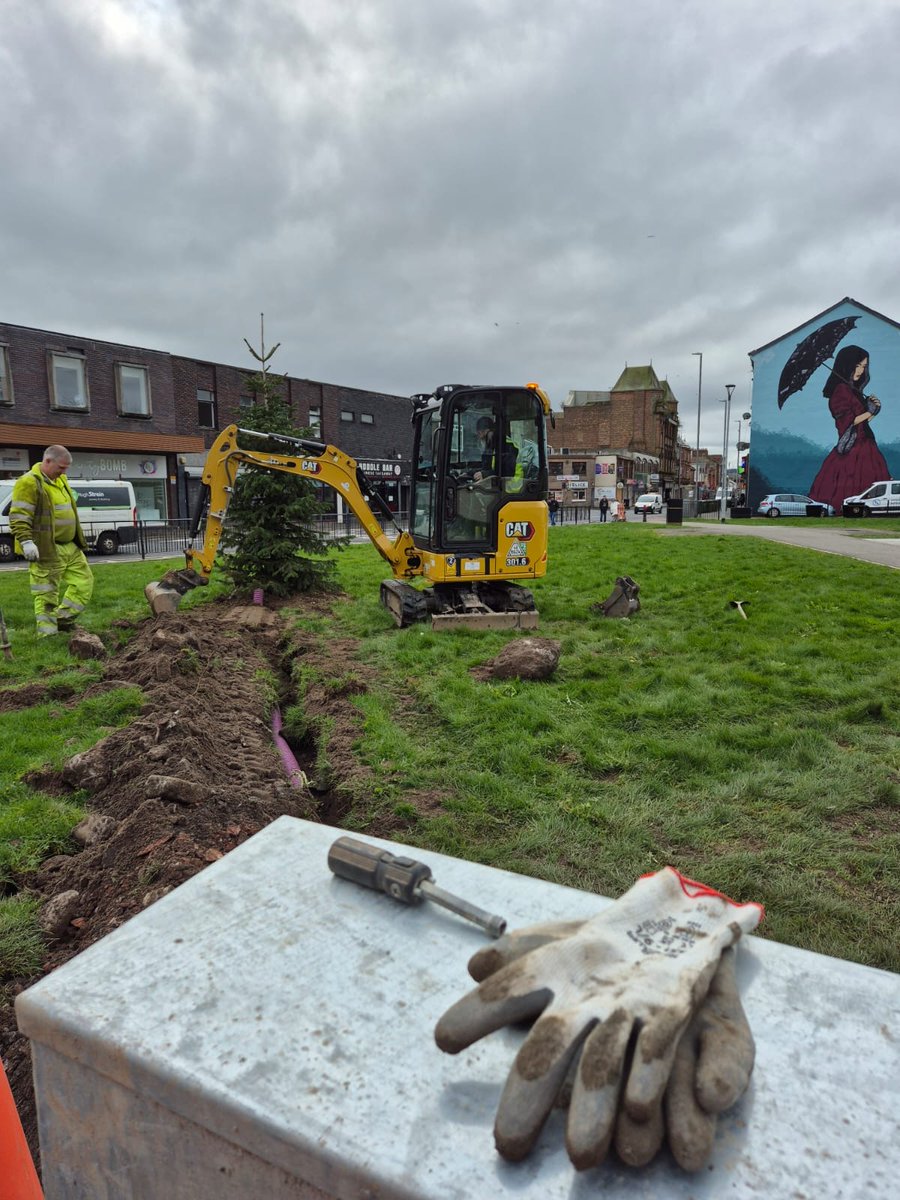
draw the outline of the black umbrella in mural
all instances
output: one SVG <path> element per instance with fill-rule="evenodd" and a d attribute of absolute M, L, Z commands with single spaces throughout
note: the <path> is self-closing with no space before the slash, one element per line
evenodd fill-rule
<path fill-rule="evenodd" d="M 820 326 L 798 344 L 785 364 L 780 376 L 778 390 L 778 406 L 780 410 L 791 395 L 803 388 L 817 368 L 833 356 L 839 343 L 856 324 L 860 317 L 853 316 L 835 320 Z"/>

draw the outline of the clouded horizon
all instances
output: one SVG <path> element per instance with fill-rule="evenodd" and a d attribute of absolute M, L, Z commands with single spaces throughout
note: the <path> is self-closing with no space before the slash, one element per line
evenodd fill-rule
<path fill-rule="evenodd" d="M 696 441 L 698 357 L 703 352 L 702 444 L 721 448 L 725 383 L 736 383 L 733 417 L 751 405 L 749 353 L 848 296 L 898 321 L 900 6 L 887 0 L 752 0 L 429 0 L 0 0 L 2 321 L 252 367 L 243 339 L 258 343 L 260 311 L 265 313 L 267 344 L 281 343 L 272 368 L 298 376 L 407 396 L 445 382 L 542 383 L 558 409 L 570 389 L 608 390 L 626 365 L 650 363 L 675 391 L 687 443 Z"/>

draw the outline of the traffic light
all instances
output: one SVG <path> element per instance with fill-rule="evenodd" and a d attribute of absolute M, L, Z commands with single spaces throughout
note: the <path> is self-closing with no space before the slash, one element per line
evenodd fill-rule
<path fill-rule="evenodd" d="M 746 472 L 748 461 L 748 455 L 742 455 L 739 461 L 738 468 L 738 475 L 743 476 Z"/>

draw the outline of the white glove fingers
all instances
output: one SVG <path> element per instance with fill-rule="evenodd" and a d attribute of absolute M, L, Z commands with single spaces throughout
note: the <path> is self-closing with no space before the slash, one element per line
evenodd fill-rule
<path fill-rule="evenodd" d="M 736 955 L 734 949 L 725 950 L 706 999 L 694 1020 L 698 1054 L 695 1081 L 695 1092 L 700 1105 L 709 1113 L 721 1113 L 733 1106 L 747 1090 L 755 1059 L 755 1043 L 740 999 L 735 972 Z"/>
<path fill-rule="evenodd" d="M 590 1033 L 579 1057 L 573 1085 L 566 1130 L 566 1144 L 570 1159 L 578 1170 L 583 1170 L 604 1162 L 613 1134 L 622 1080 L 623 1067 L 632 1030 L 632 1019 L 624 1009 L 618 1009 Z"/>
<path fill-rule="evenodd" d="M 626 1110 L 622 1109 L 617 1118 L 615 1132 L 615 1149 L 620 1159 L 629 1166 L 638 1167 L 646 1165 L 654 1158 L 662 1145 L 664 1134 L 664 1125 L 661 1101 L 654 1109 L 647 1121 L 639 1122 L 632 1119 Z"/>
<path fill-rule="evenodd" d="M 624 1091 L 623 1105 L 630 1117 L 639 1122 L 647 1122 L 659 1106 L 669 1078 L 677 1046 L 690 1017 L 680 1009 L 660 1010 L 644 1024 L 637 1037 Z"/>
<path fill-rule="evenodd" d="M 508 1077 L 497 1111 L 494 1132 L 498 1152 L 509 1161 L 518 1161 L 526 1156 L 532 1148 L 565 1082 L 571 1066 L 587 1033 L 571 1018 L 548 1016 L 538 1021 L 523 1044 Z"/>
<path fill-rule="evenodd" d="M 669 1147 L 678 1165 L 686 1171 L 699 1171 L 708 1161 L 712 1153 L 716 1127 L 716 1117 L 700 1106 L 695 1091 L 697 1051 L 693 1025 L 683 1037 L 677 1051 L 665 1096 L 665 1123 Z"/>
<path fill-rule="evenodd" d="M 468 969 L 472 978 L 480 982 L 530 951 L 572 935 L 580 929 L 584 921 L 549 922 L 531 926 L 506 934 L 490 945 L 480 950 L 469 960 Z"/>
<path fill-rule="evenodd" d="M 521 982 L 521 972 L 507 970 L 492 977 L 458 1001 L 440 1017 L 435 1030 L 435 1039 L 439 1048 L 448 1053 L 457 1053 L 487 1035 L 507 1025 L 532 1020 L 543 1011 L 552 998 L 552 991 L 547 987 L 536 987 L 528 981 L 528 990 L 520 993 L 514 990 L 516 982 Z"/>

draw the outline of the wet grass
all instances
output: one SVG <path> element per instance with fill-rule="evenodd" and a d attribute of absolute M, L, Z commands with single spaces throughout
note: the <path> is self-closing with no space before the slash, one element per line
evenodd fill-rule
<path fill-rule="evenodd" d="M 390 809 L 408 823 L 407 840 L 445 852 L 616 896 L 640 874 L 668 863 L 733 895 L 767 904 L 766 935 L 828 954 L 900 970 L 895 932 L 900 909 L 900 693 L 896 573 L 882 568 L 751 539 L 671 537 L 657 527 L 636 525 L 553 529 L 550 572 L 534 587 L 541 615 L 540 636 L 558 639 L 563 653 L 555 678 L 545 683 L 477 683 L 468 670 L 497 654 L 509 635 L 484 632 L 435 633 L 417 628 L 397 632 L 376 604 L 381 568 L 364 547 L 349 549 L 340 560 L 341 581 L 357 602 L 336 611 L 341 627 L 363 638 L 363 657 L 380 666 L 385 690 L 358 698 L 367 723 L 362 752 L 376 774 L 375 796 L 357 795 L 353 812 L 361 826 L 375 811 Z M 641 586 L 641 612 L 628 621 L 609 621 L 590 612 L 590 604 L 607 596 L 618 574 L 630 574 Z M 406 797 L 417 792 L 436 793 L 442 802 L 421 812 Z M 747 621 L 728 603 L 732 599 L 746 600 Z"/>
<path fill-rule="evenodd" d="M 900 914 L 900 690 L 896 572 L 751 538 L 672 538 L 662 526 L 565 526 L 551 531 L 549 574 L 535 586 L 543 636 L 560 641 L 560 669 L 547 683 L 477 682 L 469 671 L 497 654 L 509 634 L 396 628 L 377 600 L 385 565 L 370 546 L 351 546 L 337 556 L 341 583 L 353 602 L 336 604 L 332 616 L 303 617 L 302 624 L 326 638 L 337 632 L 359 638 L 361 659 L 378 667 L 380 685 L 348 700 L 360 707 L 365 727 L 357 752 L 373 775 L 353 796 L 348 826 L 360 828 L 382 820 L 410 843 L 613 896 L 625 890 L 639 874 L 669 864 L 742 900 L 757 899 L 768 907 L 762 933 L 780 941 L 894 970 L 900 969 L 896 931 Z M 36 765 L 59 762 L 136 712 L 133 688 L 106 694 L 100 706 L 76 697 L 98 675 L 96 664 L 72 664 L 63 639 L 35 640 L 24 575 L 2 572 L 0 599 L 12 637 L 14 661 L 0 660 L 0 688 L 51 680 L 71 690 L 65 707 L 50 703 L 0 729 L 6 752 L 0 774 L 0 868 L 9 874 L 61 847 L 81 810 L 27 789 L 20 776 Z M 115 621 L 145 614 L 142 586 L 170 563 L 123 563 L 96 569 L 97 591 L 84 625 L 112 640 L 129 636 Z M 628 621 L 604 620 L 589 609 L 608 595 L 619 574 L 630 574 L 641 586 L 641 611 Z M 15 928 L 34 919 L 17 906 L 6 918 Z M 746 600 L 747 621 L 728 602 Z M 189 602 L 201 602 L 221 589 L 214 585 Z M 0 922 L 13 900 L 0 901 Z"/>

